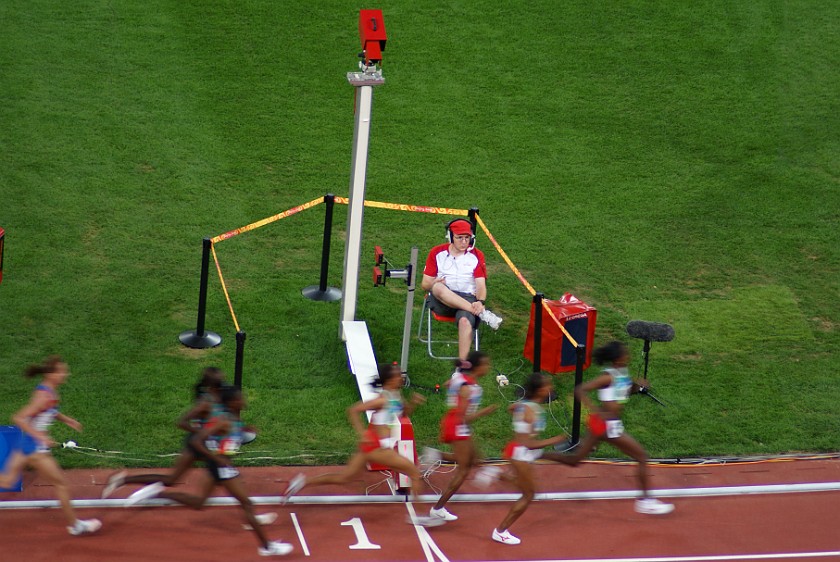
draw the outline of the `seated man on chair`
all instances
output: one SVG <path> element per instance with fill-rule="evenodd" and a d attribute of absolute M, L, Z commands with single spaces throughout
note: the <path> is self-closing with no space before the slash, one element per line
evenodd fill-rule
<path fill-rule="evenodd" d="M 502 319 L 485 308 L 484 304 L 487 296 L 485 259 L 483 253 L 474 247 L 475 238 L 472 224 L 468 219 L 458 218 L 448 223 L 446 229 L 448 243 L 433 247 L 428 256 L 423 273 L 422 288 L 429 293 L 429 305 L 432 310 L 442 316 L 455 317 L 458 330 L 459 357 L 465 359 L 470 350 L 473 332 L 479 319 L 485 322 L 493 329 L 498 329 Z"/>

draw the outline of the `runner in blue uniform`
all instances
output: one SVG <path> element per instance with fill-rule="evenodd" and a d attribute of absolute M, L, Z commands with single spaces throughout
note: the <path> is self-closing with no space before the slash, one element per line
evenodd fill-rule
<path fill-rule="evenodd" d="M 127 472 L 123 470 L 111 475 L 102 493 L 102 498 L 107 498 L 118 488 L 127 484 L 149 484 L 157 482 L 163 483 L 167 487 L 175 485 L 179 479 L 193 467 L 198 458 L 190 444 L 191 437 L 197 432 L 201 430 L 205 422 L 221 411 L 219 392 L 225 381 L 225 375 L 221 369 L 214 367 L 207 367 L 202 372 L 201 377 L 195 387 L 195 403 L 177 422 L 177 426 L 187 432 L 182 450 L 177 458 L 172 471 L 167 474 L 155 473 L 139 474 L 128 476 Z"/>
<path fill-rule="evenodd" d="M 268 541 L 259 519 L 254 512 L 252 503 L 239 476 L 239 472 L 231 463 L 230 456 L 237 452 L 242 442 L 242 424 L 240 414 L 245 405 L 241 391 L 236 386 L 223 386 L 220 392 L 220 402 L 222 409 L 205 422 L 201 430 L 193 434 L 189 441 L 189 445 L 196 459 L 204 461 L 208 474 L 199 495 L 165 490 L 165 485 L 161 482 L 156 482 L 137 491 L 128 498 L 127 507 L 148 499 L 157 497 L 177 502 L 197 510 L 201 510 L 216 485 L 221 485 L 238 501 L 244 510 L 248 527 L 255 532 L 260 545 L 258 549 L 259 556 L 277 556 L 289 554 L 293 549 L 292 545 L 279 541 Z"/>
<path fill-rule="evenodd" d="M 71 503 L 70 492 L 63 472 L 50 452 L 50 448 L 56 445 L 48 433 L 49 428 L 55 419 L 78 431 L 82 431 L 82 425 L 75 419 L 59 412 L 59 402 L 58 387 L 65 383 L 70 374 L 67 364 L 59 356 L 51 356 L 41 365 L 35 365 L 28 367 L 24 374 L 28 377 L 42 376 L 42 382 L 37 385 L 27 405 L 12 416 L 13 423 L 23 432 L 20 447 L 11 454 L 0 477 L 0 487 L 8 488 L 16 482 L 24 468 L 29 467 L 33 469 L 55 488 L 62 510 L 68 523 L 67 531 L 72 535 L 82 535 L 92 533 L 101 528 L 101 522 L 97 519 L 82 520 L 77 518 Z"/>

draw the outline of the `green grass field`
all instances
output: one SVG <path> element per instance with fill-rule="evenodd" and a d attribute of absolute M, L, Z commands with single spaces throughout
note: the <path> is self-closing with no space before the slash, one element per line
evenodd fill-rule
<path fill-rule="evenodd" d="M 199 352 L 179 345 L 178 333 L 195 327 L 201 241 L 326 194 L 347 195 L 353 127 L 353 90 L 344 75 L 356 69 L 358 8 L 382 7 L 389 36 L 384 65 L 386 84 L 375 91 L 367 191 L 370 200 L 480 210 L 484 222 L 527 279 L 550 299 L 569 291 L 599 309 L 596 344 L 620 337 L 632 346 L 635 370 L 641 367 L 641 341 L 628 339 L 623 328 L 629 319 L 669 322 L 677 338 L 652 348 L 650 378 L 667 409 L 640 397 L 629 405 L 625 425 L 657 458 L 837 451 L 840 447 L 840 243 L 840 5 L 805 1 L 665 3 L 634 2 L 384 1 L 374 7 L 330 0 L 311 4 L 269 2 L 80 1 L 71 3 L 12 0 L 0 3 L 0 224 L 7 232 L 3 282 L 0 292 L 0 424 L 25 402 L 33 383 L 20 376 L 25 366 L 51 353 L 62 353 L 75 373 L 63 391 L 63 410 L 86 424 L 82 436 L 56 425 L 53 436 L 117 454 L 56 453 L 64 466 L 167 465 L 181 443 L 173 421 L 190 404 L 190 389 L 203 365 L 216 364 L 233 374 L 235 330 L 216 274 L 212 270 L 206 327 L 224 336 L 222 347 Z M 343 411 L 358 397 L 338 335 L 339 305 L 306 301 L 299 290 L 318 282 L 323 205 L 216 245 L 239 322 L 247 335 L 244 381 L 250 408 L 245 417 L 262 430 L 243 463 L 341 462 L 354 450 L 354 436 Z M 484 332 L 483 346 L 514 383 L 523 382 L 532 365 L 521 358 L 531 298 L 484 236 L 478 238 L 489 262 L 490 307 L 506 318 L 499 333 Z M 446 216 L 368 209 L 364 225 L 364 256 L 378 243 L 395 264 L 405 264 L 413 244 L 424 252 L 442 239 Z M 356 316 L 367 321 L 380 360 L 399 358 L 405 291 L 398 283 L 373 289 L 364 267 Z M 428 359 L 415 340 L 409 365 L 412 382 L 428 388 L 448 377 L 450 365 Z M 509 418 L 501 412 L 476 424 L 484 453 L 494 456 L 510 435 Z M 443 399 L 433 394 L 413 419 L 419 445 L 435 444 Z M 346 207 L 337 205 L 329 284 L 340 285 Z M 551 432 L 568 423 L 572 378 L 560 376 Z M 513 397 L 487 379 L 486 400 L 503 404 Z"/>

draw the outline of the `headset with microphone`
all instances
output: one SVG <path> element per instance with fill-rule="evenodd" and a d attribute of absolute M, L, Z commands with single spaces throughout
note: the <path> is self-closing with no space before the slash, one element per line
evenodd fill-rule
<path fill-rule="evenodd" d="M 473 248 L 475 245 L 475 237 L 473 224 L 469 220 L 462 218 L 456 218 L 449 222 L 446 226 L 446 239 L 451 245 L 454 241 L 454 234 L 452 231 L 452 225 L 458 222 L 464 222 L 469 225 L 470 231 L 470 241 L 469 248 Z"/>

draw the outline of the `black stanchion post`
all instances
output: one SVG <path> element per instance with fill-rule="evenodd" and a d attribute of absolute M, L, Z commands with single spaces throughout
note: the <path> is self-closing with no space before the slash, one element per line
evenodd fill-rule
<path fill-rule="evenodd" d="M 473 227 L 473 233 L 477 233 L 477 222 L 476 217 L 479 213 L 479 207 L 471 207 L 468 211 L 468 218 L 471 223 Z"/>
<path fill-rule="evenodd" d="M 575 397 L 573 408 L 572 433 L 571 443 L 574 447 L 579 443 L 580 439 L 581 413 L 581 402 Z M 576 351 L 575 388 L 577 388 L 583 381 L 583 367 L 586 355 L 585 344 L 578 344 Z"/>
<path fill-rule="evenodd" d="M 234 383 L 235 387 L 242 388 L 242 378 L 244 354 L 244 349 L 246 337 L 246 333 L 240 330 L 236 334 L 236 351 L 235 360 Z"/>
<path fill-rule="evenodd" d="M 319 286 L 309 286 L 302 289 L 303 296 L 312 300 L 331 302 L 341 300 L 341 290 L 334 287 L 327 287 L 327 282 L 330 252 L 332 223 L 334 202 L 335 198 L 334 194 L 326 194 L 324 198 L 325 206 L 325 217 L 320 278 Z"/>
<path fill-rule="evenodd" d="M 536 292 L 533 298 L 533 301 L 535 310 L 534 325 L 534 336 L 533 343 L 534 347 L 533 356 L 533 372 L 536 373 L 541 371 L 541 358 L 542 328 L 543 308 L 542 303 L 544 298 L 544 294 L 540 292 Z"/>
<path fill-rule="evenodd" d="M 179 337 L 182 344 L 190 348 L 203 349 L 219 346 L 223 339 L 217 334 L 213 332 L 205 332 L 205 320 L 208 277 L 210 253 L 212 243 L 210 238 L 206 237 L 203 240 L 203 247 L 200 278 L 200 283 L 197 324 L 195 331 L 186 331 L 181 333 Z"/>

